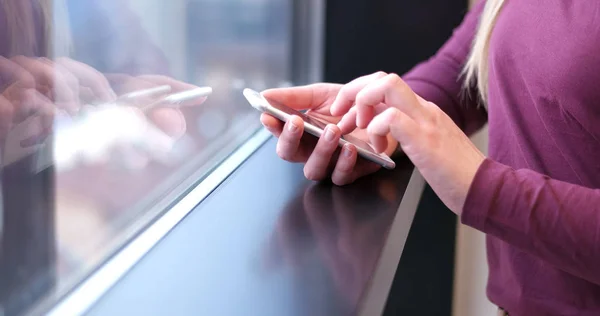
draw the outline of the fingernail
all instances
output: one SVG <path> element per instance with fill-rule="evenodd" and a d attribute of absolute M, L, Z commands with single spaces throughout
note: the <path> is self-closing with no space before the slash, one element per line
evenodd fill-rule
<path fill-rule="evenodd" d="M 292 121 L 291 120 L 288 128 L 291 133 L 294 133 L 298 131 L 298 126 Z"/>
<path fill-rule="evenodd" d="M 344 145 L 344 149 L 343 152 L 344 156 L 349 157 L 351 157 L 352 153 L 352 152 L 349 146 L 347 144 L 345 147 Z"/>
<path fill-rule="evenodd" d="M 325 134 L 325 139 L 330 142 L 334 140 L 335 136 L 335 132 L 333 131 L 331 127 L 327 127 Z"/>

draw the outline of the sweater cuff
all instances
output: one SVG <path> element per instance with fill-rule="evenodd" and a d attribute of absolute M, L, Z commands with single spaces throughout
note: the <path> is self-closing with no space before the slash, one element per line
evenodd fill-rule
<path fill-rule="evenodd" d="M 485 228 L 488 217 L 489 210 L 491 210 L 493 206 L 499 202 L 501 183 L 504 177 L 503 175 L 512 170 L 510 167 L 486 158 L 479 168 L 469 189 L 462 212 L 461 219 L 461 223 L 481 231 L 485 231 Z"/>

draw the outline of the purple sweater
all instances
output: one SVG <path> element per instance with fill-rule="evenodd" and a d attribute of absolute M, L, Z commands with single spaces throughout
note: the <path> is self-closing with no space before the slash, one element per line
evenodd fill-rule
<path fill-rule="evenodd" d="M 600 95 L 600 1 L 544 0 L 516 1 L 507 0 L 499 16 L 491 38 L 488 113 L 461 97 L 461 81 L 457 79 L 468 54 L 483 6 L 479 5 L 470 12 L 451 38 L 434 57 L 415 68 L 403 77 L 419 95 L 441 106 L 467 134 L 473 132 L 487 121 L 489 125 L 489 157 L 479 169 L 464 206 L 462 222 L 487 234 L 487 246 L 489 266 L 488 296 L 492 302 L 504 308 L 512 315 L 600 315 L 600 190 Z"/>

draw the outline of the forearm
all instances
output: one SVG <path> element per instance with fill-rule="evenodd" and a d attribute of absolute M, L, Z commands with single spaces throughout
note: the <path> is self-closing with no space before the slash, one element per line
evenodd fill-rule
<path fill-rule="evenodd" d="M 600 190 L 588 188 L 552 179 L 529 170 L 517 170 L 487 159 L 480 168 L 470 189 L 462 215 L 462 222 L 545 260 L 560 269 L 600 285 L 600 208 Z"/>

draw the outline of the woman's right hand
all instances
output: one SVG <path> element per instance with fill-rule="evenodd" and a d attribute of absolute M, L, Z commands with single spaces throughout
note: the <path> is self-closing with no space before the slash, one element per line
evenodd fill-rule
<path fill-rule="evenodd" d="M 352 145 L 345 145 L 341 151 L 338 147 L 338 142 L 342 132 L 336 124 L 340 123 L 341 116 L 333 116 L 329 109 L 340 93 L 346 93 L 343 85 L 322 83 L 305 86 L 267 90 L 262 93 L 266 98 L 280 103 L 297 110 L 307 110 L 311 115 L 329 123 L 323 136 L 318 139 L 314 136 L 303 133 L 303 120 L 299 117 L 295 116 L 285 124 L 271 115 L 265 114 L 261 115 L 261 122 L 273 135 L 279 138 L 277 146 L 277 154 L 284 160 L 297 163 L 305 163 L 304 172 L 308 179 L 316 181 L 325 180 L 328 176 L 337 185 L 344 185 L 349 184 L 361 177 L 375 172 L 380 169 L 379 165 L 357 157 L 357 149 Z M 365 141 L 370 141 L 365 129 L 357 129 L 352 132 L 353 136 Z M 395 151 L 397 144 L 390 135 L 389 146 L 385 153 L 390 155 Z"/>

